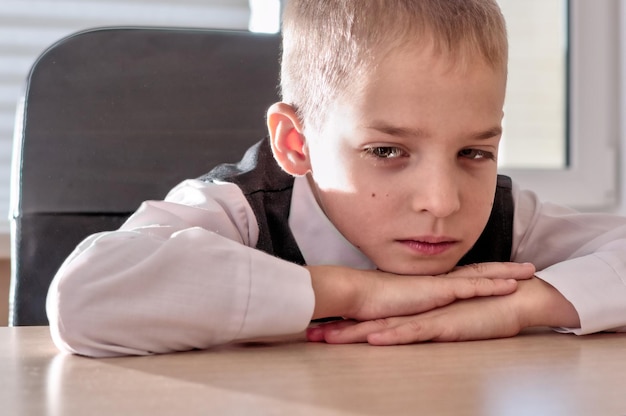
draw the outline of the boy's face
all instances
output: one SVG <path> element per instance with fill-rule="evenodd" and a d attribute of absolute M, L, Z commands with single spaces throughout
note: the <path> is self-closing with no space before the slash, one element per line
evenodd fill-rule
<path fill-rule="evenodd" d="M 501 133 L 501 124 L 506 78 L 503 71 L 497 72 L 481 62 L 472 62 L 464 69 L 451 65 L 447 58 L 433 55 L 430 49 L 392 54 L 386 58 L 356 94 L 337 103 L 329 112 L 322 134 L 307 137 L 311 182 L 317 199 L 325 213 L 343 235 L 370 258 L 381 270 L 402 274 L 439 274 L 449 271 L 473 245 L 481 234 L 491 212 L 497 177 L 496 160 Z"/>

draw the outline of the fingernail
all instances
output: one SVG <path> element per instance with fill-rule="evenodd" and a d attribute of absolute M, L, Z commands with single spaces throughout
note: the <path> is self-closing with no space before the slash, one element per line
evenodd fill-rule
<path fill-rule="evenodd" d="M 310 327 L 312 328 L 307 328 L 306 333 L 306 337 L 308 341 L 314 342 L 318 342 L 323 340 L 323 332 L 320 328 L 316 327 Z"/>

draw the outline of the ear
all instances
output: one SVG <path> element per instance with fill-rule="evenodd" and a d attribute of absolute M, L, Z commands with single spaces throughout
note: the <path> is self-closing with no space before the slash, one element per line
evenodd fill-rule
<path fill-rule="evenodd" d="M 279 165 L 288 173 L 295 176 L 302 176 L 306 174 L 310 171 L 310 167 L 305 140 L 299 119 L 293 107 L 285 103 L 280 102 L 274 104 L 269 108 L 267 116 L 267 122 L 273 154 Z"/>

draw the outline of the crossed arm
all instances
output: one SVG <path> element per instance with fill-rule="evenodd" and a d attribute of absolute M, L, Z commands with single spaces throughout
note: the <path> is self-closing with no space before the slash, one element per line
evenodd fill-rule
<path fill-rule="evenodd" d="M 244 339 L 296 333 L 306 328 L 311 318 L 342 316 L 347 319 L 308 329 L 308 340 L 338 343 L 367 342 L 374 344 L 412 343 L 427 340 L 461 340 L 511 336 L 528 326 L 556 326 L 580 334 L 614 329 L 626 332 L 626 220 L 614 217 L 573 215 L 517 198 L 519 207 L 525 207 L 517 217 L 517 230 L 540 230 L 516 238 L 513 251 L 515 263 L 494 263 L 469 266 L 441 276 L 400 276 L 345 267 L 313 266 L 306 268 L 277 259 L 253 248 L 256 240 L 254 214 L 237 188 L 229 185 L 209 186 L 193 181 L 172 192 L 168 200 L 145 203 L 120 230 L 88 237 L 61 267 L 50 288 L 47 305 L 51 334 L 61 350 L 92 356 L 162 353 L 204 348 Z M 323 247 L 330 251 L 336 250 L 325 240 Z"/>
<path fill-rule="evenodd" d="M 425 341 L 455 341 L 507 337 L 515 335 L 525 327 L 539 326 L 578 327 L 580 323 L 576 310 L 556 289 L 534 276 L 534 265 L 526 263 L 484 263 L 460 268 L 441 276 L 396 276 L 376 271 L 365 272 L 328 267 L 310 267 L 316 299 L 315 317 L 341 315 L 347 319 L 310 327 L 307 331 L 307 338 L 311 341 L 324 341 L 330 343 L 368 342 L 375 345 L 402 344 Z M 351 282 L 351 276 L 359 280 Z M 341 278 L 333 273 L 342 273 Z"/>

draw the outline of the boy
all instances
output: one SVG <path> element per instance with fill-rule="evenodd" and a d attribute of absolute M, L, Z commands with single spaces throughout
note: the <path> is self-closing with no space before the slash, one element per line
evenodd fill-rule
<path fill-rule="evenodd" d="M 283 100 L 267 110 L 270 138 L 251 148 L 238 166 L 222 165 L 200 180 L 186 181 L 171 191 L 165 201 L 147 201 L 119 230 L 88 237 L 61 267 L 50 288 L 47 308 L 54 341 L 62 350 L 93 356 L 160 353 L 207 347 L 240 339 L 298 332 L 306 328 L 312 318 L 341 317 L 345 319 L 307 329 L 308 340 L 334 343 L 367 342 L 377 345 L 506 337 L 532 326 L 551 326 L 579 334 L 605 330 L 626 330 L 626 220 L 615 216 L 578 214 L 561 207 L 540 204 L 532 193 L 520 190 L 507 178 L 498 176 L 496 166 L 506 80 L 507 43 L 503 19 L 494 0 L 291 0 L 285 10 L 281 83 Z"/>

